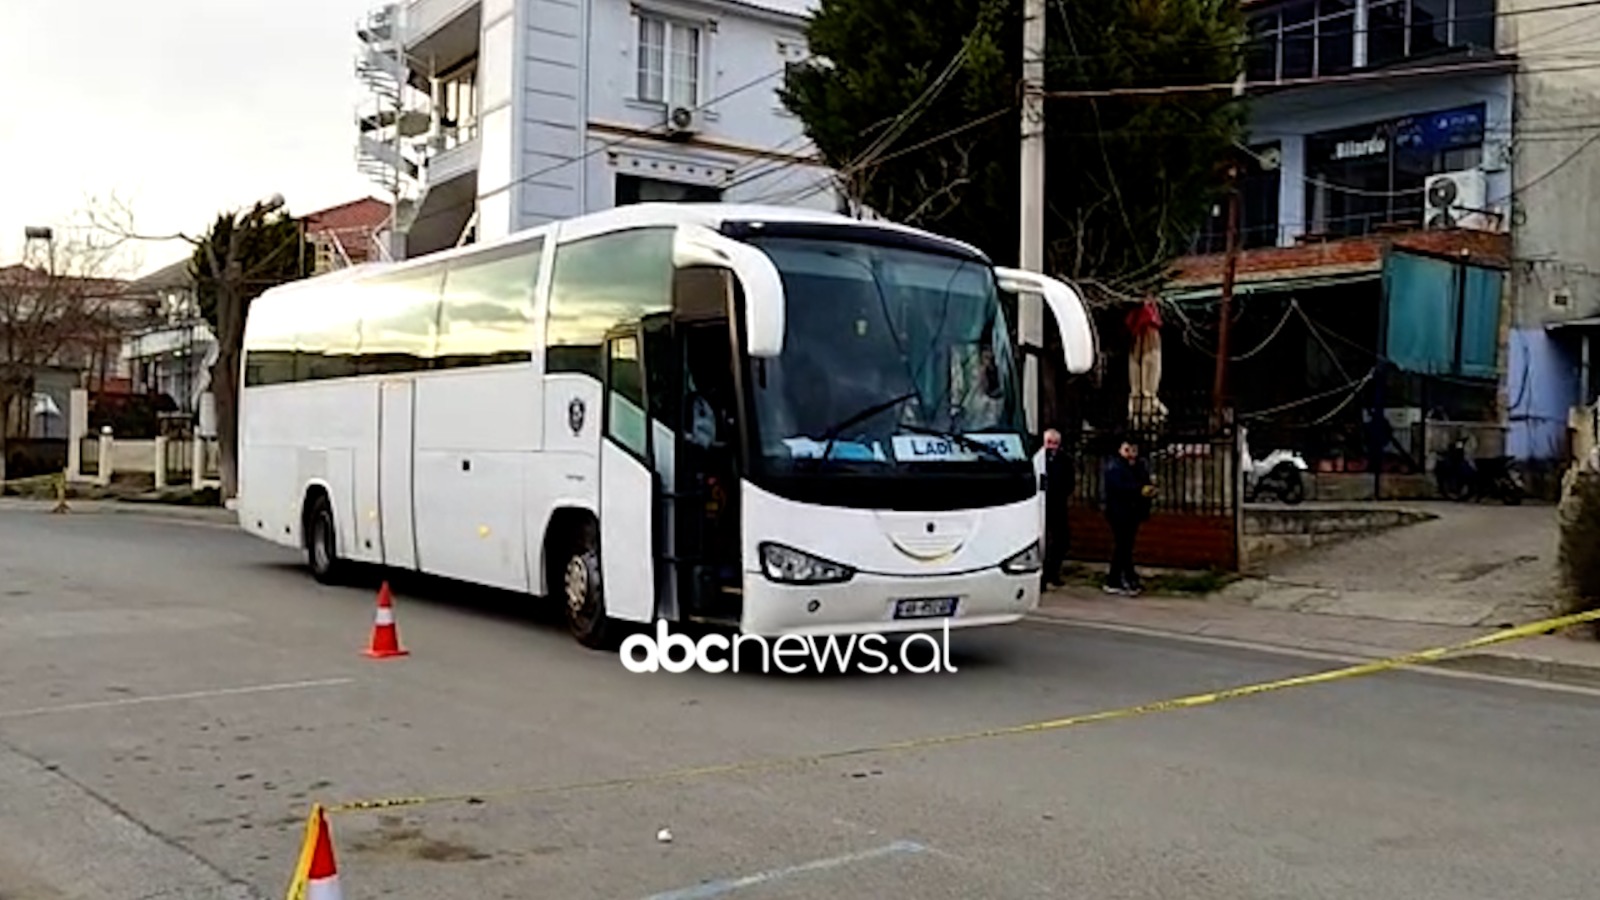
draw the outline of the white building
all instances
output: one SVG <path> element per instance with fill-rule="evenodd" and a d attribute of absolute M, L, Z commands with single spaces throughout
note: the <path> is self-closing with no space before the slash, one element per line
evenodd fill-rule
<path fill-rule="evenodd" d="M 487 239 L 556 219 L 640 201 L 669 199 L 775 203 L 835 210 L 838 202 L 830 172 L 816 162 L 800 121 L 783 109 L 777 94 L 785 67 L 805 57 L 804 25 L 811 0 L 408 0 L 376 10 L 358 30 L 365 47 L 357 70 L 374 95 L 360 117 L 361 168 L 398 197 L 396 256 L 415 256 L 479 238 Z"/>

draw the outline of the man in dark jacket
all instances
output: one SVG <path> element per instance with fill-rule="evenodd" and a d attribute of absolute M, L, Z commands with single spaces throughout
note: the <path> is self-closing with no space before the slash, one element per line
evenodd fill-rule
<path fill-rule="evenodd" d="M 1113 535 L 1113 554 L 1105 588 L 1108 593 L 1137 594 L 1142 587 L 1133 560 L 1134 544 L 1139 526 L 1148 518 L 1155 489 L 1147 468 L 1139 458 L 1139 447 L 1135 438 L 1129 437 L 1120 444 L 1118 455 L 1107 466 L 1104 477 L 1104 509 Z"/>
<path fill-rule="evenodd" d="M 1068 543 L 1068 517 L 1069 501 L 1073 491 L 1075 474 L 1071 457 L 1061 445 L 1061 434 L 1054 428 L 1044 431 L 1044 450 L 1045 454 L 1043 482 L 1045 509 L 1045 534 L 1043 580 L 1046 586 L 1062 585 L 1061 570 L 1065 562 Z"/>

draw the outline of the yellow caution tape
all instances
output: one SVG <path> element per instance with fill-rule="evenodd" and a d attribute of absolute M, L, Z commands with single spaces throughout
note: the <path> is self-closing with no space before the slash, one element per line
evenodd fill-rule
<path fill-rule="evenodd" d="M 1360 677 L 1407 666 L 1436 661 L 1454 654 L 1521 639 L 1584 623 L 1600 621 L 1600 608 L 1509 628 L 1462 643 L 1311 674 L 1099 712 L 962 733 L 911 739 L 799 756 L 676 769 L 658 773 L 543 786 L 527 786 L 483 792 L 425 795 L 345 802 L 324 807 L 327 813 L 368 811 L 454 802 L 481 803 L 493 797 L 541 795 L 634 786 L 720 775 L 809 766 L 850 757 L 909 751 L 993 738 L 1051 731 L 1078 726 L 1206 705 L 1281 690 Z"/>

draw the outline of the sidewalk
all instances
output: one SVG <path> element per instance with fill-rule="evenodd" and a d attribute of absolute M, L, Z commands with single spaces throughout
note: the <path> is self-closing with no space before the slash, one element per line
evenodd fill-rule
<path fill-rule="evenodd" d="M 174 505 L 149 502 L 79 499 L 70 499 L 68 503 L 69 515 L 83 515 L 124 514 L 232 526 L 237 525 L 237 513 L 219 507 Z M 55 500 L 37 500 L 19 497 L 0 497 L 0 512 L 15 511 L 50 515 L 55 505 Z"/>
<path fill-rule="evenodd" d="M 1222 598 L 1244 602 L 1259 609 L 1456 626 L 1495 628 L 1549 617 L 1558 582 L 1556 567 L 1558 532 L 1555 508 L 1531 503 L 1521 506 L 1421 502 L 1410 505 L 1435 517 L 1428 521 L 1269 560 L 1263 577 L 1245 579 L 1221 592 Z"/>
<path fill-rule="evenodd" d="M 1110 597 L 1087 588 L 1073 587 L 1049 591 L 1042 600 L 1036 617 L 1078 624 L 1143 631 L 1376 659 L 1461 643 L 1494 632 L 1496 628 L 1413 622 L 1257 608 L 1245 602 L 1217 597 L 1206 599 Z M 1600 642 L 1560 636 L 1539 636 L 1457 655 L 1432 665 L 1481 673 L 1600 687 Z"/>

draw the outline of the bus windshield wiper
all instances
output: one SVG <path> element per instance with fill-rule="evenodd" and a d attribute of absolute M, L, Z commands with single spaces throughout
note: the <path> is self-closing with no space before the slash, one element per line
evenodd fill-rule
<path fill-rule="evenodd" d="M 1007 457 L 992 446 L 959 433 L 940 430 L 912 424 L 901 424 L 901 428 L 915 433 L 947 439 L 980 453 L 986 453 L 1002 463 L 1011 462 Z"/>
<path fill-rule="evenodd" d="M 833 443 L 842 431 L 920 395 L 915 391 L 911 391 L 865 408 L 843 419 L 823 432 L 824 445 L 820 460 L 824 462 L 828 459 Z"/>

